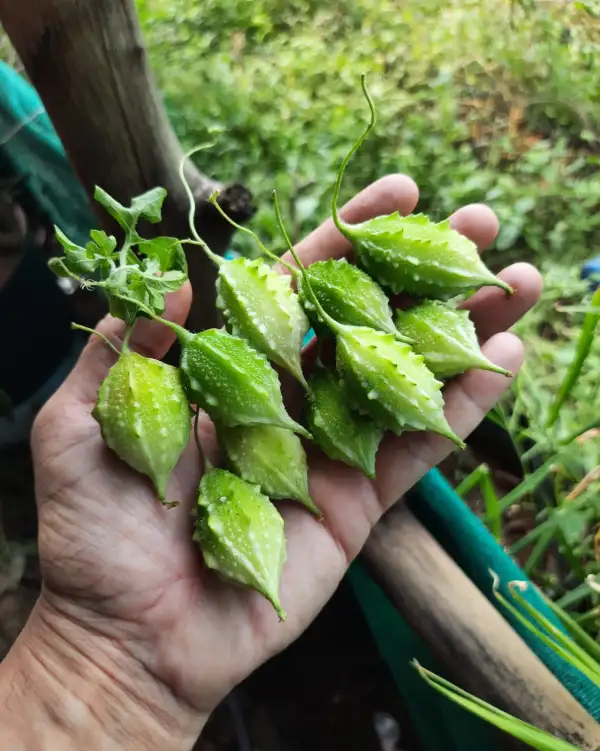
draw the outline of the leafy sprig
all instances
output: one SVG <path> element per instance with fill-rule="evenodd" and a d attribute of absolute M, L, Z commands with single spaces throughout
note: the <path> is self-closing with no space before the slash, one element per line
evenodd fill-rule
<path fill-rule="evenodd" d="M 49 260 L 50 268 L 59 276 L 75 278 L 84 288 L 101 287 L 108 297 L 110 313 L 131 325 L 137 317 L 147 315 L 142 308 L 148 309 L 158 316 L 164 312 L 166 294 L 179 289 L 188 278 L 187 262 L 181 240 L 163 235 L 145 240 L 138 232 L 138 223 L 143 219 L 152 224 L 158 224 L 162 218 L 162 208 L 167 192 L 164 188 L 158 187 L 134 197 L 129 206 L 124 206 L 99 187 L 95 187 L 94 197 L 123 230 L 124 238 L 120 248 L 115 237 L 101 230 L 91 230 L 89 242 L 83 247 L 71 241 L 59 228 L 55 227 L 56 237 L 63 249 L 65 255 Z M 141 303 L 140 307 L 122 298 Z"/>

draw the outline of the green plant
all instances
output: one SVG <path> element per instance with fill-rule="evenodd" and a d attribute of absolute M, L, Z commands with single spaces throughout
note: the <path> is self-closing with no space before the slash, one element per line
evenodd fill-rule
<path fill-rule="evenodd" d="M 560 607 L 546 599 L 547 603 L 558 617 L 565 629 L 558 628 L 536 608 L 530 605 L 521 594 L 528 586 L 527 582 L 515 581 L 509 583 L 508 588 L 512 603 L 499 590 L 498 577 L 491 571 L 494 581 L 494 593 L 500 604 L 537 637 L 563 659 L 587 677 L 595 686 L 600 686 L 600 646 Z M 507 713 L 478 698 L 423 667 L 415 661 L 415 666 L 430 686 L 467 710 L 530 746 L 541 751 L 569 751 L 577 747 Z"/>

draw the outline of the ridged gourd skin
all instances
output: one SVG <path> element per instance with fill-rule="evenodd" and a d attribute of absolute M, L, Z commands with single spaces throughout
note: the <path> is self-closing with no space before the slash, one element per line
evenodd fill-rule
<path fill-rule="evenodd" d="M 306 387 L 306 383 L 302 370 L 300 355 L 304 338 L 309 329 L 309 322 L 297 296 L 291 288 L 289 275 L 280 274 L 272 269 L 261 259 L 250 260 L 245 258 L 238 258 L 224 263 L 220 266 L 217 284 L 217 305 L 222 311 L 227 330 L 234 335 L 245 339 L 256 349 L 266 355 L 269 359 L 288 371 Z"/>
<path fill-rule="evenodd" d="M 308 471 L 306 453 L 298 436 L 294 432 L 278 427 L 262 425 L 258 426 L 237 426 L 233 427 L 217 426 L 217 433 L 219 444 L 227 459 L 230 469 L 247 482 L 260 486 L 263 493 L 273 499 L 286 499 L 298 501 L 307 507 L 317 516 L 322 516 L 310 495 L 308 483 Z"/>
<path fill-rule="evenodd" d="M 399 435 L 406 430 L 425 430 L 434 432 L 449 438 L 462 447 L 464 443 L 456 436 L 448 424 L 444 415 L 444 404 L 441 392 L 442 383 L 436 379 L 426 366 L 423 357 L 415 353 L 409 345 L 399 342 L 391 335 L 363 327 L 348 327 L 337 334 L 337 367 L 342 377 L 343 387 L 357 409 L 371 417 L 378 425 Z"/>
<path fill-rule="evenodd" d="M 278 375 L 263 354 L 256 351 L 243 339 L 220 329 L 208 329 L 183 339 L 180 365 L 183 385 L 189 402 L 204 409 L 213 420 L 227 426 L 268 424 L 286 428 L 310 437 L 306 430 L 288 415 L 283 404 Z"/>
<path fill-rule="evenodd" d="M 475 328 L 467 310 L 457 310 L 437 301 L 427 301 L 408 310 L 396 312 L 396 324 L 399 330 L 414 340 L 412 347 L 418 353 L 422 355 L 428 368 L 437 378 L 444 379 L 463 373 L 472 368 L 482 369 L 509 375 L 508 371 L 495 365 L 484 356 L 480 349 Z"/>
<path fill-rule="evenodd" d="M 279 597 L 280 580 L 286 557 L 286 545 L 283 519 L 276 508 L 258 487 L 248 483 L 226 470 L 211 468 L 205 473 L 200 482 L 194 538 L 199 545 L 206 565 L 227 580 L 255 589 L 271 602 L 282 620 L 286 618 Z"/>
<path fill-rule="evenodd" d="M 340 461 L 349 466 L 359 469 L 372 480 L 375 476 L 375 461 L 378 448 L 385 431 L 370 419 L 352 409 L 349 405 L 347 395 L 341 387 L 335 374 L 323 367 L 317 367 L 309 379 L 309 395 L 305 410 L 306 423 L 313 436 L 314 442 L 330 459 Z"/>
<path fill-rule="evenodd" d="M 312 289 L 324 310 L 335 320 L 343 324 L 365 326 L 390 333 L 396 333 L 390 305 L 386 295 L 379 285 L 360 269 L 343 258 L 314 262 L 306 270 Z M 298 284 L 298 290 L 301 302 L 315 330 L 321 335 L 330 329 L 322 322 L 308 293 L 304 279 L 300 277 Z"/>
<path fill-rule="evenodd" d="M 97 402 L 92 414 L 99 424 L 104 442 L 128 465 L 151 478 L 161 500 L 165 500 L 167 482 L 181 455 L 189 443 L 191 424 L 191 411 L 182 386 L 179 370 L 173 366 L 130 352 L 122 355 L 103 381 L 99 389 Z"/>
<path fill-rule="evenodd" d="M 482 261 L 476 246 L 471 240 L 452 228 L 448 219 L 437 224 L 421 213 L 404 217 L 396 213 L 377 217 L 362 223 L 353 225 L 342 224 L 341 229 L 354 246 L 358 265 L 382 286 L 397 294 L 406 293 L 420 297 L 444 300 L 487 286 L 498 286 L 512 294 L 511 287 L 492 274 Z"/>

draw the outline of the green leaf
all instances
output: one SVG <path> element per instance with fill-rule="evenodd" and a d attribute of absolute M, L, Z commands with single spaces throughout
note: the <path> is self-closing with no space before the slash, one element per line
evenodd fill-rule
<path fill-rule="evenodd" d="M 91 230 L 90 234 L 91 240 L 86 246 L 86 251 L 94 257 L 111 258 L 114 254 L 117 243 L 115 236 L 108 236 L 103 230 Z"/>
<path fill-rule="evenodd" d="M 148 222 L 155 224 L 161 221 L 162 215 L 162 206 L 167 195 L 167 190 L 161 187 L 156 187 L 134 198 L 131 205 L 131 211 L 139 217 L 145 218 Z"/>
<path fill-rule="evenodd" d="M 184 272 L 187 278 L 187 262 L 185 252 L 179 240 L 175 238 L 161 236 L 149 240 L 145 240 L 137 244 L 138 251 L 148 258 L 154 259 L 158 262 L 159 270 L 165 272 L 175 269 Z"/>
<path fill-rule="evenodd" d="M 51 267 L 54 272 L 61 276 L 70 276 L 70 272 L 75 275 L 92 274 L 96 268 L 93 258 L 91 258 L 86 249 L 74 243 L 55 225 L 55 235 L 58 241 L 65 251 L 65 255 L 63 259 L 56 259 L 57 263 L 51 263 Z M 57 261 L 62 260 L 62 265 Z"/>
<path fill-rule="evenodd" d="M 422 677 L 433 688 L 460 706 L 483 719 L 494 726 L 540 751 L 574 751 L 577 747 L 511 715 L 478 698 L 430 671 L 424 668 L 415 661 L 414 663 Z"/>
<path fill-rule="evenodd" d="M 564 403 L 573 389 L 578 380 L 585 362 L 592 348 L 594 337 L 600 314 L 593 312 L 588 312 L 585 317 L 577 344 L 575 357 L 571 363 L 558 390 L 555 401 L 552 405 L 546 427 L 551 427 L 556 420 Z M 594 293 L 591 302 L 592 309 L 600 304 L 600 286 Z"/>
<path fill-rule="evenodd" d="M 164 188 L 158 187 L 139 195 L 132 200 L 130 207 L 125 207 L 97 185 L 94 191 L 94 198 L 119 224 L 129 236 L 133 234 L 139 219 L 143 218 L 152 223 L 158 223 L 162 218 L 161 210 L 167 192 Z"/>

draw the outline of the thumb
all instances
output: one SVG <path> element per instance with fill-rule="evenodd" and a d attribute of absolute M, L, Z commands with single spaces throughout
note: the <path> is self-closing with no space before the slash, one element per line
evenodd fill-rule
<path fill-rule="evenodd" d="M 70 399 L 86 403 L 95 402 L 100 384 L 118 357 L 115 353 L 99 336 L 91 335 L 73 369 L 60 389 L 63 397 L 68 395 Z M 169 328 L 158 322 L 140 318 L 136 324 L 129 342 L 130 349 L 147 357 L 159 359 L 165 356 L 175 340 L 175 335 Z M 192 291 L 190 283 L 186 282 L 180 289 L 167 295 L 163 318 L 183 325 L 188 316 L 192 299 Z M 120 351 L 127 326 L 124 322 L 107 314 L 96 327 L 97 332 L 102 334 Z"/>

